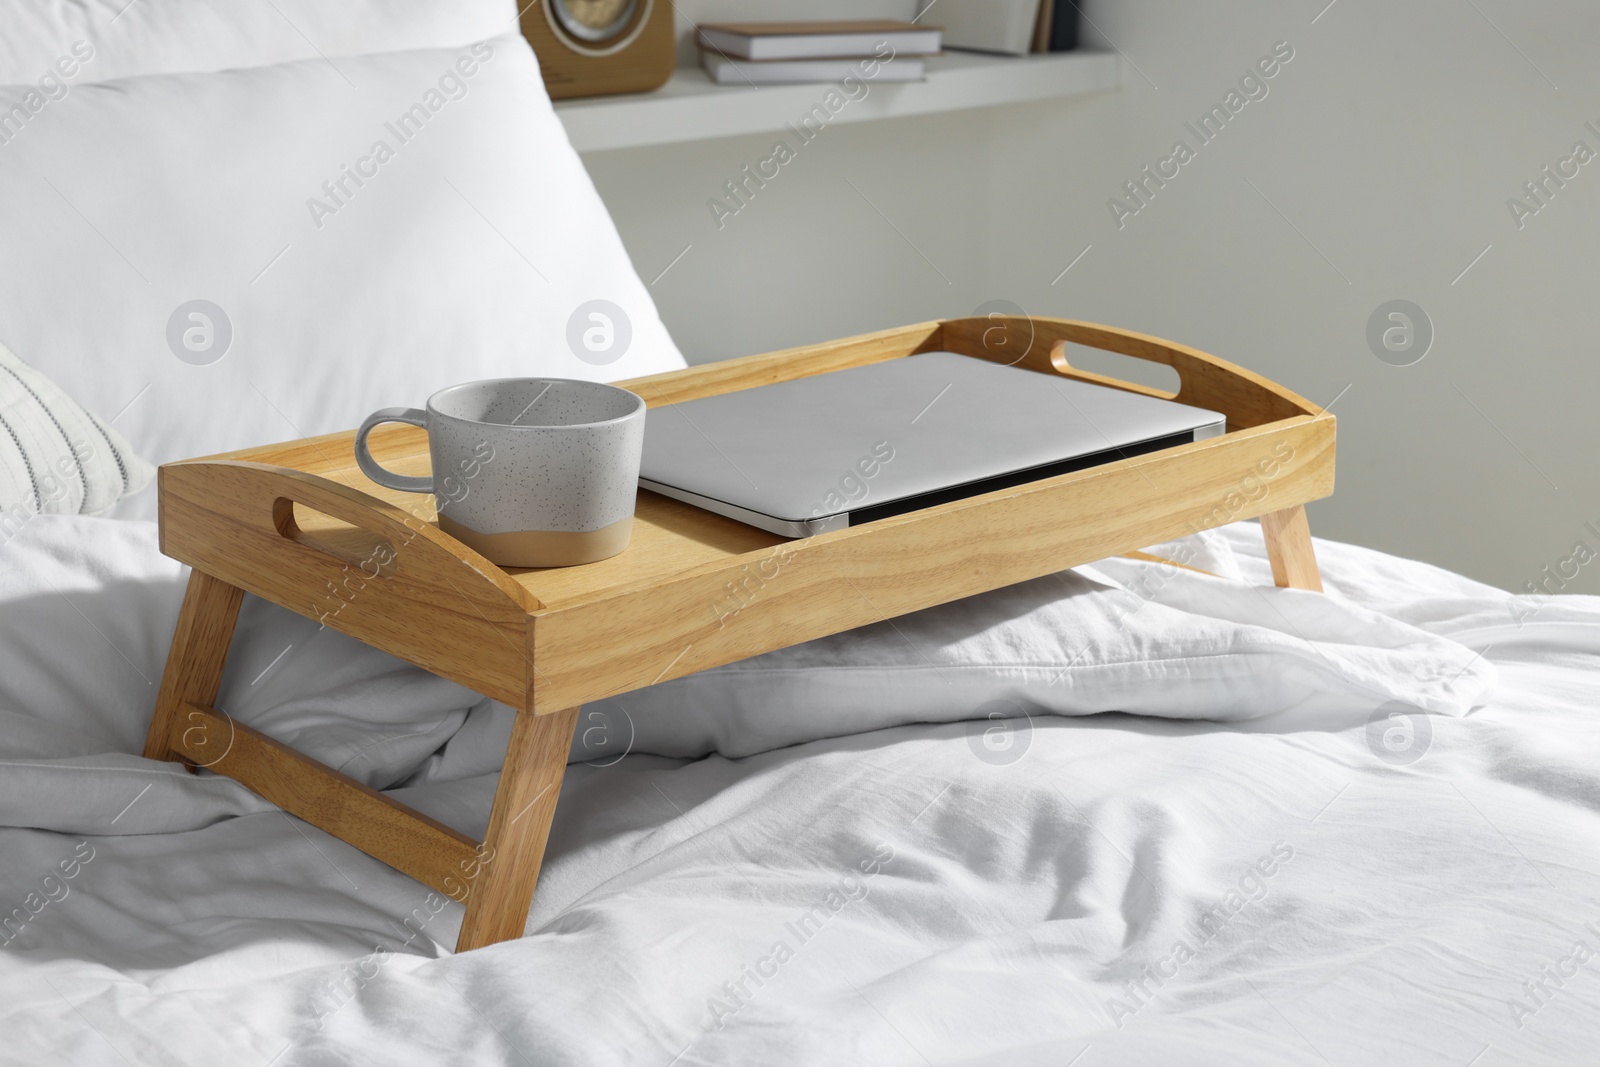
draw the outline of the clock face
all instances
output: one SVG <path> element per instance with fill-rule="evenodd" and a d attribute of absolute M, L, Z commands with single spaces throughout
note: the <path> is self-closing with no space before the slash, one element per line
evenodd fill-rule
<path fill-rule="evenodd" d="M 642 0 L 547 0 L 550 12 L 563 30 L 582 41 L 597 42 L 608 40 L 622 31 L 628 24 Z"/>

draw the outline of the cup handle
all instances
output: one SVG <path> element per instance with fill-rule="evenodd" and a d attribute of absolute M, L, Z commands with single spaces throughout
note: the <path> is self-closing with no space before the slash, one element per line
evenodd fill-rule
<path fill-rule="evenodd" d="M 399 491 L 417 493 L 432 493 L 434 489 L 433 478 L 399 475 L 381 466 L 370 453 L 367 439 L 372 429 L 383 423 L 390 422 L 406 423 L 426 430 L 426 413 L 419 408 L 384 408 L 368 416 L 356 433 L 354 447 L 357 464 L 364 475 L 379 485 Z"/>

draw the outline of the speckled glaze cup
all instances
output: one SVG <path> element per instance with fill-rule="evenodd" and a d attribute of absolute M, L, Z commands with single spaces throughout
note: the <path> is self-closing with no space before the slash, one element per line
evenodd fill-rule
<path fill-rule="evenodd" d="M 563 567 L 593 562 L 619 554 L 630 543 L 647 405 L 638 395 L 617 387 L 588 381 L 548 378 L 482 380 L 446 388 L 430 397 L 425 410 L 388 407 L 366 418 L 354 440 L 359 469 L 374 482 L 399 491 L 435 494 L 441 528 L 498 565 L 510 567 Z M 433 469 L 430 477 L 401 476 L 379 465 L 369 452 L 368 436 L 375 425 L 401 421 L 427 430 Z"/>

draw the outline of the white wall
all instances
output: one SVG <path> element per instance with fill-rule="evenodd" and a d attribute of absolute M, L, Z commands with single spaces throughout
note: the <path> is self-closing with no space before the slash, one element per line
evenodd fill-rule
<path fill-rule="evenodd" d="M 771 136 L 741 136 L 696 144 L 592 154 L 585 158 L 646 280 L 692 246 L 653 289 L 669 326 L 692 360 L 712 360 L 940 316 L 967 314 L 986 299 L 1009 298 L 1030 312 L 1100 320 L 1180 340 L 1245 364 L 1325 404 L 1341 393 L 1339 491 L 1311 509 L 1317 533 L 1435 562 L 1519 590 L 1583 541 L 1600 552 L 1600 462 L 1596 239 L 1600 228 L 1600 159 L 1584 167 L 1519 231 L 1506 201 L 1580 139 L 1600 152 L 1600 77 L 1592 58 L 1600 39 L 1600 11 L 1594 3 L 1431 0 L 1304 0 L 1103 0 L 1085 5 L 1089 18 L 1127 57 L 1121 90 L 1093 97 L 829 129 L 720 232 L 705 203 L 743 165 L 767 154 Z M 1143 166 L 1167 155 L 1184 130 L 1280 39 L 1296 54 L 1220 135 L 1119 229 L 1106 203 Z M 1391 367 L 1368 351 L 1366 321 L 1379 304 L 1400 297 L 1422 305 L 1437 329 L 1431 352 L 1415 366 Z M 679 0 L 687 18 L 902 13 L 899 2 L 873 6 Z M 1600 593 L 1600 559 L 1566 589 Z M 1088 244 L 1091 251 L 1056 285 L 1050 281 Z M 1456 283 L 1451 282 L 1489 244 L 1491 250 Z"/>

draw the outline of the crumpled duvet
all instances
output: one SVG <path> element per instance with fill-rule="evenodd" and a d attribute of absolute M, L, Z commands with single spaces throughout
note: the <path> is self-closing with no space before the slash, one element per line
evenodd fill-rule
<path fill-rule="evenodd" d="M 140 730 L 105 708 L 94 730 L 63 704 L 54 723 L 36 709 L 1 709 L 8 738 L 28 736 L 38 762 L 69 734 L 80 738 L 73 760 L 108 761 L 119 790 L 100 833 L 0 828 L 0 1057 L 16 1063 L 1057 1064 L 1588 1063 L 1600 1039 L 1600 811 L 1600 727 L 1593 712 L 1600 675 L 1600 603 L 1587 597 L 1514 597 L 1425 565 L 1318 541 L 1330 598 L 1427 635 L 1477 687 L 1452 714 L 1430 714 L 1380 693 L 1335 685 L 1268 716 L 1229 722 L 1225 707 L 1193 721 L 1122 713 L 1061 715 L 1013 692 L 1023 716 L 885 724 L 746 754 L 674 758 L 632 750 L 570 765 L 526 937 L 461 956 L 451 955 L 460 906 L 229 785 L 107 753 L 112 736 L 133 753 Z M 371 773 L 398 777 L 394 795 L 468 832 L 482 831 L 495 778 L 445 754 L 483 709 L 462 703 L 432 737 L 424 701 L 402 714 L 407 748 Z M 1294 637 L 1293 593 L 1244 590 L 1218 598 L 1219 580 L 1117 559 L 1078 572 L 1104 589 L 1134 590 L 1150 610 L 1226 615 Z M 98 638 L 64 608 L 22 641 L 37 696 Z M 101 552 L 100 572 L 73 585 L 64 571 L 51 576 L 71 598 L 112 582 L 171 587 L 149 599 L 148 651 L 157 665 L 182 576 L 150 559 L 134 577 L 110 574 Z M 1257 528 L 1243 524 L 1208 539 L 1214 569 L 1269 585 Z M 74 797 L 39 772 L 23 797 L 0 789 L 8 813 L 72 808 Z M 1299 656 L 1312 656 L 1327 635 L 1305 634 Z M 140 789 L 169 778 L 192 795 Z M 159 817 L 132 822 L 160 792 Z M 129 654 L 128 690 L 147 660 Z"/>

